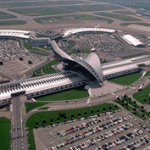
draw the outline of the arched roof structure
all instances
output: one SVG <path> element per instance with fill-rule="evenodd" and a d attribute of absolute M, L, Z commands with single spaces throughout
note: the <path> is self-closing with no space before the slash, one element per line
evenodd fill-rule
<path fill-rule="evenodd" d="M 103 74 L 100 61 L 97 55 L 96 54 L 96 53 L 91 52 L 93 53 L 91 53 L 83 60 L 79 58 L 72 58 L 62 50 L 58 47 L 57 43 L 53 40 L 50 42 L 53 49 L 56 53 L 64 59 L 68 61 L 70 61 L 70 63 L 72 62 L 85 68 L 99 83 L 103 83 Z"/>
<path fill-rule="evenodd" d="M 65 37 L 63 38 L 68 37 L 75 34 L 80 33 L 107 33 L 111 34 L 116 32 L 116 30 L 112 29 L 98 28 L 80 28 L 76 29 L 73 29 L 65 31 L 63 36 L 61 37 Z"/>

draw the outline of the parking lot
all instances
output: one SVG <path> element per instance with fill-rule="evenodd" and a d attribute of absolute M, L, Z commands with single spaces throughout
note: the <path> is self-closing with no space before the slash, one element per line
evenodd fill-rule
<path fill-rule="evenodd" d="M 10 79 L 14 79 L 16 78 L 26 71 L 37 66 L 42 63 L 45 62 L 46 58 L 43 56 L 39 56 L 35 54 L 33 54 L 24 49 L 19 46 L 18 40 L 0 40 L 0 61 L 4 62 L 3 63 L 3 65 L 0 65 L 0 72 L 7 77 L 12 78 Z M 33 63 L 32 64 L 28 64 L 29 60 Z"/>
<path fill-rule="evenodd" d="M 130 115 L 125 112 L 121 112 L 102 114 L 89 117 L 90 118 L 85 118 L 77 119 L 55 125 L 43 127 L 36 129 L 34 129 L 34 133 L 36 148 L 38 150 L 43 150 L 41 149 L 50 150 L 54 150 L 58 149 L 63 150 L 79 150 L 83 149 L 92 150 L 90 149 L 97 150 L 104 150 L 113 149 L 111 150 L 119 149 L 123 150 L 130 149 L 142 149 L 146 147 L 150 143 L 149 136 L 150 138 L 149 128 L 148 128 L 144 126 L 144 127 L 140 124 Z"/>

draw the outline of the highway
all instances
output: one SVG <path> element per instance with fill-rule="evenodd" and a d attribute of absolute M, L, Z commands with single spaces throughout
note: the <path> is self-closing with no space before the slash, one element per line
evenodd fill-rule
<path fill-rule="evenodd" d="M 25 141 L 24 139 L 25 137 L 23 133 L 22 126 L 22 115 L 21 108 L 20 97 L 22 96 L 17 96 L 12 98 L 12 103 L 13 107 L 12 114 L 13 117 L 12 118 L 13 122 L 12 120 L 12 131 L 11 129 L 12 139 L 11 137 L 12 141 L 12 150 L 26 150 Z"/>

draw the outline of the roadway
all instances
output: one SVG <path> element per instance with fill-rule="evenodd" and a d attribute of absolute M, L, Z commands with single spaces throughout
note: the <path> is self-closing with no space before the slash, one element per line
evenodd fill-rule
<path fill-rule="evenodd" d="M 15 96 L 17 97 L 13 97 L 12 100 L 13 109 L 12 110 L 12 126 L 11 133 L 12 137 L 11 135 L 12 150 L 25 150 L 27 149 L 26 146 L 25 142 L 28 140 L 23 140 L 26 138 L 25 133 L 22 127 L 22 119 L 21 104 L 20 102 L 21 96 Z"/>

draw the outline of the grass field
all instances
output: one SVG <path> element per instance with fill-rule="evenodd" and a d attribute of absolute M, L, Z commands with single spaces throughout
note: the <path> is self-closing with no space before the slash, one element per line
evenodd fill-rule
<path fill-rule="evenodd" d="M 27 102 L 25 103 L 26 111 L 27 113 L 33 109 L 35 109 L 36 108 L 44 105 L 48 103 L 41 102 L 39 103 L 40 102 L 36 103 L 36 102 L 31 103 Z"/>
<path fill-rule="evenodd" d="M 69 100 L 76 99 L 85 98 L 89 96 L 88 92 L 81 87 L 78 88 L 74 89 L 72 89 L 68 90 L 53 94 L 37 98 L 35 99 L 38 101 L 50 101 L 65 100 Z"/>
<path fill-rule="evenodd" d="M 24 42 L 24 47 L 29 50 L 30 50 L 31 53 L 34 53 L 44 56 L 46 56 L 50 54 L 47 52 L 45 52 L 40 49 L 36 47 L 33 47 L 30 43 L 26 42 Z"/>
<path fill-rule="evenodd" d="M 149 93 L 150 95 L 150 85 L 149 85 L 143 89 L 142 90 L 142 91 L 137 92 L 133 94 L 133 97 L 138 101 L 143 104 L 145 103 L 144 100 L 145 98 L 147 103 L 148 102 L 150 98 Z"/>
<path fill-rule="evenodd" d="M 144 75 L 146 76 L 150 76 L 150 71 L 149 71 Z"/>
<path fill-rule="evenodd" d="M 0 149 L 6 150 L 10 150 L 11 148 L 10 149 L 11 142 L 11 138 L 10 140 L 11 136 L 10 138 L 11 123 L 10 120 L 7 119 L 3 117 L 1 118 L 0 119 Z"/>
<path fill-rule="evenodd" d="M 142 75 L 141 73 L 133 73 L 135 74 L 131 74 L 116 78 L 113 79 L 109 79 L 110 82 L 112 82 L 123 85 L 129 85 L 133 83 L 139 79 Z"/>
<path fill-rule="evenodd" d="M 19 25 L 26 24 L 28 22 L 16 20 L 9 20 L 7 21 L 0 21 L 0 26 L 11 25 Z"/>
<path fill-rule="evenodd" d="M 132 15 L 135 14 L 129 11 L 112 11 L 115 13 L 124 14 L 128 15 Z"/>
<path fill-rule="evenodd" d="M 54 5 L 59 5 L 74 4 L 79 4 L 80 3 L 81 4 L 86 2 L 80 1 L 33 1 L 35 2 L 31 1 L 27 1 L 29 2 L 19 2 L 15 3 L 17 2 L 13 3 L 12 2 L 10 3 L 2 3 L 1 2 L 0 7 L 4 8 L 5 7 L 21 7 L 36 6 L 44 6 L 51 5 L 49 6 Z"/>
<path fill-rule="evenodd" d="M 102 17 L 100 17 L 89 15 L 83 14 L 79 14 L 77 15 L 66 15 L 68 16 L 64 15 L 66 16 L 61 16 L 47 17 L 35 18 L 34 21 L 38 23 L 42 23 L 42 21 L 46 20 L 49 21 L 62 20 L 65 19 L 63 20 L 68 19 L 72 18 L 70 19 L 83 20 L 95 20 L 108 21 L 106 22 L 110 24 L 114 21 L 111 19 L 106 18 Z"/>
<path fill-rule="evenodd" d="M 5 13 L 0 11 L 0 20 L 5 19 L 16 18 L 16 16 Z"/>
<path fill-rule="evenodd" d="M 61 7 L 46 7 L 32 8 L 26 8 L 14 9 L 10 9 L 8 10 L 16 13 L 25 15 L 30 16 L 36 16 L 51 15 L 62 14 L 66 14 L 74 12 L 75 11 L 73 11 L 69 9 L 67 10 L 63 8 L 63 6 Z"/>
<path fill-rule="evenodd" d="M 56 73 L 56 71 L 50 66 L 60 63 L 56 60 L 54 60 L 41 67 L 33 72 L 34 75 L 31 77 L 35 77 L 40 76 L 42 75 L 41 70 L 43 70 L 43 73 L 49 74 Z M 48 67 L 49 67 L 49 68 L 48 69 Z"/>
<path fill-rule="evenodd" d="M 67 7 L 63 7 L 66 9 L 70 9 L 75 11 L 86 12 L 98 11 L 113 10 L 122 9 L 121 5 L 119 8 L 119 6 L 115 6 L 110 4 L 93 4 L 91 5 L 81 5 L 75 6 L 77 5 Z"/>
<path fill-rule="evenodd" d="M 30 146 L 29 145 L 29 150 L 35 150 L 35 144 L 34 139 L 33 130 L 35 127 L 35 122 L 37 122 L 39 123 L 39 127 L 43 126 L 42 125 L 42 121 L 45 120 L 46 120 L 46 125 L 49 125 L 50 123 L 50 119 L 53 119 L 53 123 L 57 123 L 57 119 L 58 117 L 60 118 L 60 122 L 63 122 L 64 120 L 64 118 L 60 117 L 60 114 L 65 114 L 67 118 L 66 120 L 70 120 L 71 118 L 72 113 L 74 116 L 74 118 L 78 118 L 78 115 L 80 112 L 81 116 L 79 117 L 84 117 L 85 115 L 84 112 L 87 112 L 87 115 L 85 116 L 90 116 L 91 115 L 91 111 L 93 111 L 93 115 L 97 114 L 97 110 L 99 110 L 99 113 L 101 113 L 103 112 L 103 108 L 107 109 L 106 110 L 106 112 L 111 110 L 109 108 L 110 106 L 112 111 L 116 109 L 120 109 L 118 108 L 119 107 L 115 108 L 115 105 L 107 103 L 108 104 L 104 103 L 106 104 L 103 104 L 95 106 L 84 108 L 77 109 L 63 110 L 58 111 L 42 112 L 34 114 L 28 119 L 26 123 L 26 127 L 28 127 L 29 134 L 28 135 L 28 143 Z"/>
<path fill-rule="evenodd" d="M 127 26 L 133 24 L 139 25 L 146 26 L 150 27 L 150 24 L 146 23 L 121 23 L 122 26 Z"/>
<path fill-rule="evenodd" d="M 110 13 L 97 13 L 95 14 L 103 16 L 117 19 L 125 21 L 141 21 L 141 20 L 136 18 L 125 15 L 114 14 Z"/>

